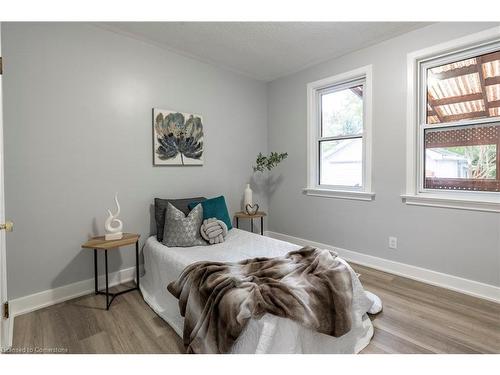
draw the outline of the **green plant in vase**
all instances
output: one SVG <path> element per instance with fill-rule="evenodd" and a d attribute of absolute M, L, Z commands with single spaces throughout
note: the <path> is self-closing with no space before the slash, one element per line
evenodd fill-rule
<path fill-rule="evenodd" d="M 265 156 L 261 153 L 259 153 L 256 159 L 256 163 L 253 167 L 254 172 L 262 172 L 266 169 L 269 171 L 275 167 L 282 161 L 287 158 L 288 154 L 287 152 L 281 153 L 271 152 L 269 156 Z"/>
<path fill-rule="evenodd" d="M 257 154 L 256 163 L 253 167 L 253 172 L 264 172 L 265 170 L 270 171 L 286 158 L 289 154 L 285 152 L 283 153 L 271 152 L 267 157 L 261 153 Z M 253 215 L 257 213 L 260 205 L 253 203 L 253 192 L 249 184 L 247 184 L 244 193 L 243 208 L 246 213 L 250 215 Z"/>

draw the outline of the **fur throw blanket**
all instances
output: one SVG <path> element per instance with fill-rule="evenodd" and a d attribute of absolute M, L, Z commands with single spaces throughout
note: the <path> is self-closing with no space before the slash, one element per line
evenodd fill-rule
<path fill-rule="evenodd" d="M 338 337 L 348 332 L 351 328 L 352 282 L 348 268 L 338 260 L 336 252 L 308 247 L 290 252 L 286 256 L 274 258 L 254 258 L 235 263 L 213 262 L 198 262 L 186 267 L 178 279 L 168 285 L 168 291 L 179 299 L 180 313 L 185 317 L 184 324 L 183 339 L 188 353 L 228 353 L 250 318 L 260 318 L 266 313 L 293 320 L 320 333 Z"/>

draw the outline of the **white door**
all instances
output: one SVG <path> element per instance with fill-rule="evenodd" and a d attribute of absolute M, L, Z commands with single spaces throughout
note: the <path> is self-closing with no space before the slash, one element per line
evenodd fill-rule
<path fill-rule="evenodd" d="M 2 100 L 2 76 L 0 73 L 0 223 L 2 227 L 0 231 L 0 300 L 1 304 L 0 331 L 0 349 L 6 349 L 10 344 L 9 340 L 10 334 L 9 319 L 4 317 L 4 304 L 7 300 L 7 288 L 6 265 L 6 256 L 5 227 L 3 224 L 5 223 L 4 198 L 4 174 L 3 151 L 3 123 Z M 0 25 L 0 57 L 1 53 L 1 22 Z"/>

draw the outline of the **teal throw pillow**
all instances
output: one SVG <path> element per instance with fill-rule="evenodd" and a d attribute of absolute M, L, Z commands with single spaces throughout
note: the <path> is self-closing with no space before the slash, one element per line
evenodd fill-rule
<path fill-rule="evenodd" d="M 224 196 L 219 196 L 219 197 L 208 199 L 198 202 L 191 202 L 188 206 L 191 211 L 199 202 L 203 208 L 203 219 L 216 218 L 224 222 L 229 230 L 232 229 L 232 225 L 230 217 L 227 208 Z"/>

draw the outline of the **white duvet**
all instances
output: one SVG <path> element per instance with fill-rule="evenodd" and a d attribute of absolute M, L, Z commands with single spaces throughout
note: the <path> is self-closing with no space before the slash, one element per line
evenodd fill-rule
<path fill-rule="evenodd" d="M 145 275 L 141 278 L 140 287 L 145 300 L 157 314 L 161 317 L 182 337 L 183 319 L 179 314 L 178 300 L 167 291 L 167 285 L 176 279 L 185 267 L 196 261 L 228 261 L 232 262 L 257 257 L 273 257 L 280 256 L 301 247 L 290 243 L 254 234 L 236 228 L 229 231 L 224 243 L 214 245 L 183 248 L 175 247 L 167 247 L 157 241 L 156 236 L 149 237 L 144 247 Z M 366 313 L 374 304 L 377 297 L 365 292 L 353 269 L 349 266 L 353 283 L 353 325 L 351 330 L 343 336 L 337 338 L 319 333 L 303 327 L 291 320 L 267 314 L 260 319 L 252 319 L 234 345 L 231 353 L 357 353 L 368 344 L 373 334 L 373 327 Z"/>

